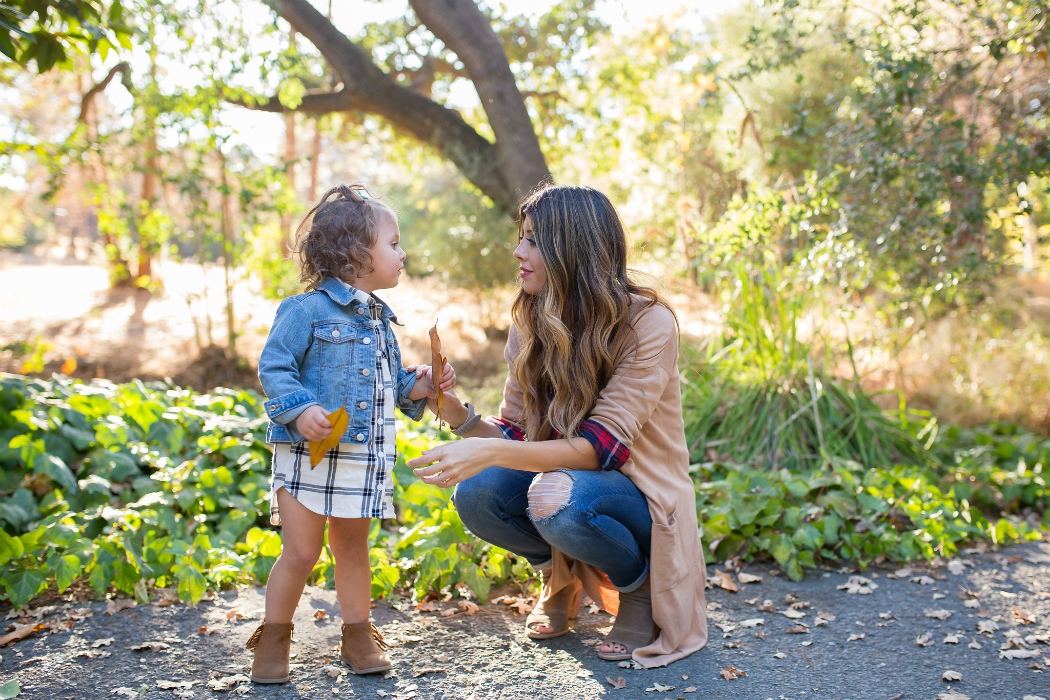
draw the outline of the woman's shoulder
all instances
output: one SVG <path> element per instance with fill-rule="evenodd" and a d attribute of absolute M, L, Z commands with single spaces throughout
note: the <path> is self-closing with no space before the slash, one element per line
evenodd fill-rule
<path fill-rule="evenodd" d="M 677 335 L 678 331 L 677 319 L 673 311 L 664 303 L 636 294 L 632 294 L 628 312 L 630 324 L 640 336 L 655 335 Z"/>

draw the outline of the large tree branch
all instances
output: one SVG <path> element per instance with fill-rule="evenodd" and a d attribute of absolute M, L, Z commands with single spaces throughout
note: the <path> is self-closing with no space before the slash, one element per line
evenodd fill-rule
<path fill-rule="evenodd" d="M 540 182 L 549 177 L 549 172 L 522 95 L 518 88 L 499 38 L 493 30 L 490 21 L 473 0 L 408 0 L 422 23 L 463 62 L 474 84 L 496 139 L 496 149 L 501 171 L 520 197 L 526 194 Z"/>
<path fill-rule="evenodd" d="M 106 77 L 87 91 L 82 98 L 80 112 L 78 116 L 78 122 L 85 123 L 92 107 L 94 100 L 98 94 L 105 90 L 113 79 L 118 73 L 122 74 L 122 81 L 129 90 L 131 90 L 130 79 L 130 68 L 128 62 L 121 62 L 111 68 Z"/>
<path fill-rule="evenodd" d="M 306 0 L 266 0 L 304 37 L 316 46 L 342 81 L 344 88 L 338 92 L 307 95 L 296 111 L 319 113 L 354 109 L 380 115 L 398 129 L 432 146 L 455 164 L 465 177 L 506 211 L 516 212 L 516 187 L 503 175 L 495 146 L 476 132 L 459 114 L 398 83 L 375 64 L 367 52 L 344 35 Z M 243 105 L 267 111 L 290 111 L 272 98 L 261 105 Z"/>

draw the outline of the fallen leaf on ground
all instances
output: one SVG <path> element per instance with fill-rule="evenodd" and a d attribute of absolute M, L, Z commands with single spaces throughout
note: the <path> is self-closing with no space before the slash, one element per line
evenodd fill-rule
<path fill-rule="evenodd" d="M 915 644 L 922 647 L 933 645 L 932 636 L 930 633 L 923 633 L 918 636 L 915 640 Z"/>
<path fill-rule="evenodd" d="M 243 674 L 235 674 L 213 679 L 207 681 L 206 685 L 208 689 L 219 692 L 229 691 L 239 683 L 251 683 L 250 678 Z M 250 689 L 250 686 L 243 686 L 246 687 Z"/>
<path fill-rule="evenodd" d="M 129 646 L 128 649 L 135 651 L 139 651 L 148 650 L 152 652 L 156 652 L 168 649 L 170 648 L 170 644 L 157 641 L 150 641 L 137 645 Z"/>
<path fill-rule="evenodd" d="M 951 574 L 956 575 L 962 575 L 965 571 L 965 565 L 961 561 L 953 560 L 948 563 L 948 569 Z"/>
<path fill-rule="evenodd" d="M 450 656 L 442 654 L 443 655 L 437 655 L 433 658 L 440 663 L 445 663 L 450 660 Z"/>
<path fill-rule="evenodd" d="M 728 633 L 735 629 L 736 629 L 736 625 L 725 623 L 721 623 L 714 625 L 717 627 L 724 633 Z"/>
<path fill-rule="evenodd" d="M 968 648 L 977 650 L 981 649 L 981 645 L 975 640 L 971 640 L 970 644 L 968 644 Z"/>
<path fill-rule="evenodd" d="M 319 621 L 324 620 L 327 616 L 326 611 L 319 609 L 315 611 L 314 616 L 315 621 Z"/>
<path fill-rule="evenodd" d="M 226 613 L 226 620 L 245 620 L 252 619 L 252 615 L 248 613 L 244 613 L 240 610 L 234 609 Z"/>
<path fill-rule="evenodd" d="M 970 696 L 958 692 L 950 688 L 948 691 L 940 693 L 935 700 L 971 700 Z"/>
<path fill-rule="evenodd" d="M 749 599 L 745 599 L 745 603 L 750 605 L 754 605 L 758 603 L 760 599 L 760 597 L 754 597 L 756 598 Z"/>
<path fill-rule="evenodd" d="M 785 597 L 783 601 L 784 604 L 789 605 L 798 601 L 800 596 L 793 592 L 789 592 Z"/>
<path fill-rule="evenodd" d="M 861 576 L 853 575 L 848 579 L 847 583 L 837 587 L 840 590 L 845 590 L 850 594 L 868 595 L 878 588 L 878 584 L 876 584 L 871 580 Z"/>
<path fill-rule="evenodd" d="M 735 668 L 731 666 L 728 666 L 720 671 L 720 673 L 724 679 L 728 681 L 747 676 L 746 672 Z"/>
<path fill-rule="evenodd" d="M 427 612 L 437 612 L 439 608 L 436 602 L 432 600 L 417 604 L 416 608 L 420 611 Z M 494 603 L 499 601 L 498 598 Z"/>
<path fill-rule="evenodd" d="M 802 625 L 798 625 L 787 630 L 786 634 L 809 634 L 809 629 Z"/>
<path fill-rule="evenodd" d="M 443 673 L 447 673 L 446 669 L 430 668 L 424 668 L 414 672 L 413 677 L 419 678 L 429 674 Z"/>
<path fill-rule="evenodd" d="M 190 688 L 196 683 L 201 681 L 173 681 L 161 679 L 156 681 L 158 687 L 162 689 Z"/>
<path fill-rule="evenodd" d="M 858 634 L 852 634 L 848 637 L 847 641 L 852 641 L 861 640 L 865 638 L 865 633 Z"/>
<path fill-rule="evenodd" d="M 878 614 L 881 619 L 893 619 L 895 616 L 890 612 L 881 612 Z"/>
<path fill-rule="evenodd" d="M 1022 625 L 1027 625 L 1034 624 L 1036 621 L 1029 612 L 1015 606 L 1012 609 L 1013 614 Z"/>
<path fill-rule="evenodd" d="M 715 601 L 708 601 L 706 605 L 706 610 L 711 611 L 717 610 L 722 608 L 723 606 L 719 603 Z M 714 588 L 709 579 L 707 582 L 707 588 Z"/>
<path fill-rule="evenodd" d="M 480 609 L 478 605 L 470 601 L 462 600 L 458 603 L 458 607 L 463 611 L 469 616 L 473 615 Z"/>
<path fill-rule="evenodd" d="M 534 670 L 526 670 L 520 674 L 522 678 L 536 679 L 546 677 L 541 673 Z"/>
<path fill-rule="evenodd" d="M 167 607 L 175 604 L 179 602 L 178 594 L 176 589 L 166 589 L 158 600 L 152 604 L 156 607 Z"/>
<path fill-rule="evenodd" d="M 1047 699 L 1040 696 L 1030 695 L 1026 695 L 1024 696 L 1023 696 L 1022 700 L 1047 700 Z"/>
<path fill-rule="evenodd" d="M 220 633 L 221 630 L 217 628 L 209 628 L 205 626 L 198 627 L 198 633 L 204 636 L 208 636 Z"/>
<path fill-rule="evenodd" d="M 107 651 L 86 649 L 78 652 L 73 655 L 75 657 L 82 657 L 90 659 L 110 657 L 111 652 Z"/>
<path fill-rule="evenodd" d="M 754 633 L 755 638 L 762 640 L 766 640 L 766 636 L 763 630 L 759 629 L 756 629 L 755 634 Z"/>
<path fill-rule="evenodd" d="M 808 640 L 800 643 L 803 646 L 810 646 L 813 642 Z"/>
<path fill-rule="evenodd" d="M 90 644 L 90 648 L 98 648 L 102 646 L 110 646 L 115 639 L 111 637 L 109 638 L 104 638 L 96 640 Z"/>
<path fill-rule="evenodd" d="M 935 579 L 925 575 L 909 578 L 909 582 L 921 585 L 931 585 L 936 583 Z"/>
<path fill-rule="evenodd" d="M 764 618 L 755 618 L 742 621 L 740 624 L 743 628 L 755 628 L 756 626 L 764 624 L 765 621 Z"/>
<path fill-rule="evenodd" d="M 682 691 L 684 693 L 692 693 L 697 692 L 697 688 L 693 686 L 689 686 Z"/>
<path fill-rule="evenodd" d="M 524 600 L 519 600 L 519 601 L 509 606 L 513 609 L 517 611 L 518 614 L 526 614 L 533 610 L 533 606 L 529 604 Z"/>
<path fill-rule="evenodd" d="M 632 659 L 619 662 L 617 667 L 629 669 L 641 670 L 643 667 Z"/>
<path fill-rule="evenodd" d="M 1019 649 L 1000 650 L 1000 658 L 1017 659 L 1021 659 L 1034 658 L 1040 656 L 1041 652 L 1037 650 Z"/>
<path fill-rule="evenodd" d="M 441 617 L 449 617 L 455 615 L 458 611 L 454 608 L 448 608 L 440 612 Z"/>
<path fill-rule="evenodd" d="M 0 647 L 23 639 L 35 632 L 40 630 L 47 629 L 47 626 L 42 623 L 34 625 L 30 624 L 19 627 L 17 625 L 15 631 L 9 633 L 0 638 Z"/>
<path fill-rule="evenodd" d="M 741 584 L 760 583 L 763 577 L 746 573 L 747 572 L 739 572 L 736 577 Z"/>
<path fill-rule="evenodd" d="M 898 578 L 906 578 L 912 575 L 912 569 L 908 568 L 902 568 L 895 571 L 892 575 Z"/>
<path fill-rule="evenodd" d="M 959 634 L 946 634 L 943 640 L 943 643 L 948 644 L 958 644 L 961 640 Z"/>
<path fill-rule="evenodd" d="M 607 682 L 615 689 L 621 689 L 625 688 L 627 684 L 625 679 L 622 677 L 618 677 L 616 678 L 606 677 Z"/>
<path fill-rule="evenodd" d="M 786 658 L 786 654 L 782 652 L 778 652 L 774 654 L 773 653 L 773 658 L 779 659 L 783 659 Z"/>
<path fill-rule="evenodd" d="M 723 647 L 726 648 L 733 649 L 740 648 L 739 642 L 734 641 L 728 642 L 723 642 Z"/>
<path fill-rule="evenodd" d="M 940 593 L 934 593 L 932 597 L 933 600 L 937 600 L 942 599 L 948 597 L 944 594 Z"/>
<path fill-rule="evenodd" d="M 979 599 L 972 598 L 965 600 L 963 604 L 965 608 L 969 608 L 974 609 L 979 608 L 980 604 Z"/>
<path fill-rule="evenodd" d="M 106 614 L 113 615 L 125 609 L 135 607 L 137 603 L 132 599 L 111 599 L 107 601 Z"/>
<path fill-rule="evenodd" d="M 976 626 L 979 633 L 990 635 L 999 629 L 998 624 L 992 620 L 981 620 L 976 623 Z"/>
<path fill-rule="evenodd" d="M 329 665 L 324 668 L 325 673 L 330 677 L 335 678 L 340 676 L 344 674 L 346 671 L 335 666 Z"/>
<path fill-rule="evenodd" d="M 593 671 L 586 669 L 582 669 L 576 673 L 576 677 L 581 678 L 585 678 L 593 676 Z"/>
<path fill-rule="evenodd" d="M 956 671 L 952 670 L 945 670 L 942 675 L 942 681 L 948 682 L 959 681 L 963 680 L 961 674 Z"/>
<path fill-rule="evenodd" d="M 790 619 L 800 619 L 806 616 L 807 614 L 803 612 L 789 608 L 779 613 Z"/>
<path fill-rule="evenodd" d="M 757 609 L 764 612 L 774 612 L 775 608 L 772 600 L 765 600 Z"/>
<path fill-rule="evenodd" d="M 952 616 L 952 610 L 942 609 L 939 610 L 927 609 L 923 613 L 925 617 L 929 618 L 945 620 Z"/>
<path fill-rule="evenodd" d="M 732 575 L 722 570 L 717 570 L 714 574 L 713 579 L 714 583 L 724 589 L 730 592 L 737 592 L 740 588 L 733 579 Z"/>
<path fill-rule="evenodd" d="M 123 687 L 118 687 L 111 692 L 111 694 L 121 696 L 132 698 L 138 697 L 139 693 L 131 688 Z"/>
<path fill-rule="evenodd" d="M 675 688 L 672 686 L 665 685 L 658 683 L 654 683 L 654 687 L 646 688 L 646 692 L 666 692 Z"/>

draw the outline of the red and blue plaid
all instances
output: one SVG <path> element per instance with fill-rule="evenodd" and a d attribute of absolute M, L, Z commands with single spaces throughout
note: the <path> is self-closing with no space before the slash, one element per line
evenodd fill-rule
<path fill-rule="evenodd" d="M 593 420 L 587 420 L 582 423 L 578 430 L 578 435 L 589 441 L 597 452 L 600 468 L 604 471 L 619 470 L 630 457 L 630 450 L 612 435 L 603 425 Z"/>
<path fill-rule="evenodd" d="M 619 470 L 630 457 L 630 450 L 612 435 L 605 427 L 595 420 L 587 420 L 580 425 L 577 434 L 591 443 L 597 453 L 600 467 L 603 471 Z M 489 419 L 502 431 L 505 438 L 511 440 L 525 441 L 526 437 L 525 433 L 515 424 L 498 417 Z M 556 430 L 552 430 L 548 439 L 561 439 L 561 434 Z"/>

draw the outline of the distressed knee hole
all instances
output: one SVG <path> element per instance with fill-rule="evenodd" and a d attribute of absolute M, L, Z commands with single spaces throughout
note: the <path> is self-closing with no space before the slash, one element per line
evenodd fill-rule
<path fill-rule="evenodd" d="M 528 491 L 528 501 L 529 515 L 532 520 L 540 520 L 552 516 L 568 503 L 571 497 L 573 480 L 567 473 L 555 471 L 541 474 L 532 481 Z"/>

